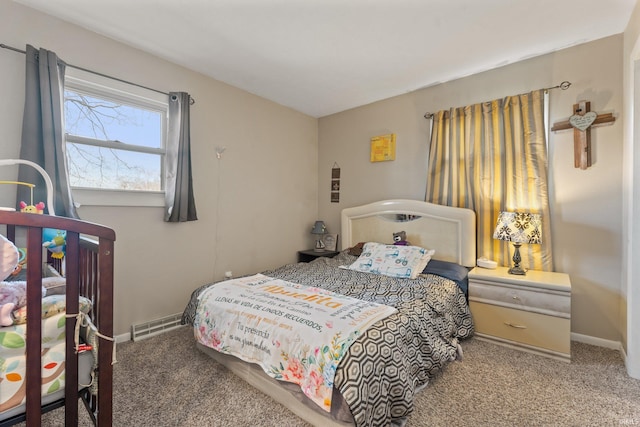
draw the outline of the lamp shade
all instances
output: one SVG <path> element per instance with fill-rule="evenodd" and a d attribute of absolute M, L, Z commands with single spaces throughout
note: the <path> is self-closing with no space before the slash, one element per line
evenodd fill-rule
<path fill-rule="evenodd" d="M 541 244 L 541 214 L 522 212 L 501 212 L 498 218 L 496 227 L 493 236 L 494 239 L 512 242 L 522 244 Z"/>
<path fill-rule="evenodd" d="M 323 221 L 316 221 L 312 229 L 311 234 L 325 234 L 326 230 L 326 227 Z"/>

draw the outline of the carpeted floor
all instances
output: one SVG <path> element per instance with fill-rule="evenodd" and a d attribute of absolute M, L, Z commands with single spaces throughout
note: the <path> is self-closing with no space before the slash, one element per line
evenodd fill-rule
<path fill-rule="evenodd" d="M 580 426 L 626 426 L 640 425 L 640 380 L 629 379 L 619 352 L 578 343 L 571 344 L 573 361 L 569 364 L 472 339 L 463 343 L 464 361 L 451 363 L 417 398 L 414 411 L 407 423 L 407 427 L 428 426 Z M 185 327 L 143 341 L 118 345 L 118 362 L 114 367 L 114 425 L 118 427 L 139 426 L 167 427 L 214 426 L 309 426 L 305 422 L 268 397 L 252 388 L 196 349 L 191 330 Z M 59 409 L 43 416 L 43 426 L 63 426 L 63 410 Z M 80 413 L 85 425 L 90 425 L 82 407 Z"/>

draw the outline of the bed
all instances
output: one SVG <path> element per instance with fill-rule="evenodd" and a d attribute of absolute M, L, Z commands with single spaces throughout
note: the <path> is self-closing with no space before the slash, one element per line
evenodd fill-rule
<path fill-rule="evenodd" d="M 26 306 L 12 312 L 13 325 L 0 327 L 0 426 L 12 425 L 26 420 L 28 426 L 40 425 L 41 413 L 65 405 L 65 426 L 78 426 L 78 398 L 82 399 L 95 425 L 110 426 L 112 422 L 113 290 L 113 263 L 115 234 L 112 229 L 83 221 L 33 213 L 0 211 L 0 229 L 3 236 L 25 251 L 25 270 L 21 271 L 26 283 Z M 52 252 L 43 248 L 43 230 L 66 231 L 66 248 L 64 258 L 54 258 Z M 51 295 L 43 297 L 42 285 L 52 285 Z M 90 344 L 93 349 L 77 352 L 76 345 Z"/>
<path fill-rule="evenodd" d="M 235 298 L 216 295 L 233 287 L 228 281 L 205 285 L 194 291 L 183 315 L 183 323 L 193 324 L 198 348 L 229 368 L 243 379 L 279 401 L 299 416 L 314 425 L 371 426 L 403 425 L 412 411 L 414 396 L 448 363 L 461 356 L 459 342 L 473 335 L 473 323 L 465 292 L 467 268 L 475 264 L 475 214 L 471 210 L 441 206 L 413 200 L 386 200 L 343 210 L 341 215 L 342 251 L 333 258 L 321 257 L 309 263 L 291 264 L 239 280 L 248 284 L 243 296 L 252 297 L 251 290 L 266 298 L 273 298 L 260 292 L 266 289 L 278 293 L 272 304 L 259 305 L 260 310 L 279 315 L 274 310 L 285 296 L 310 301 L 334 301 L 326 298 L 354 298 L 364 304 L 375 304 L 394 309 L 353 335 L 332 373 L 329 407 L 323 408 L 306 389 L 307 379 L 297 383 L 279 380 L 287 367 L 281 363 L 265 375 L 264 364 L 229 351 L 233 336 L 222 329 L 215 330 L 215 345 L 203 338 L 212 336 L 206 326 L 219 321 L 216 305 Z M 401 247 L 388 245 L 397 231 L 404 231 L 411 245 L 401 250 L 414 252 L 422 247 L 431 250 L 428 265 L 406 278 L 390 277 L 377 271 L 363 272 L 359 266 L 370 268 L 371 247 L 388 252 Z M 281 341 L 298 341 L 300 337 L 272 339 L 273 328 L 268 333 L 244 326 L 244 330 L 271 340 L 251 341 L 265 347 L 273 346 L 290 359 L 294 358 L 279 347 Z M 311 362 L 334 344 L 305 347 L 296 363 Z M 298 288 L 322 293 L 320 298 L 298 295 Z M 295 292 L 276 286 L 271 281 L 293 285 Z M 245 325 L 249 312 L 235 308 Z M 314 314 L 306 318 L 330 326 Z M 382 311 L 377 305 L 369 311 Z M 299 318 L 288 313 L 288 318 Z"/>

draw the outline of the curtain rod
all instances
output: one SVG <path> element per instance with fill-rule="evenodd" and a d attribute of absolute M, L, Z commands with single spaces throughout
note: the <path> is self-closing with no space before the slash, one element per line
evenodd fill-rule
<path fill-rule="evenodd" d="M 127 84 L 135 86 L 169 96 L 169 93 L 139 84 L 108 75 L 88 69 L 78 66 L 66 63 L 65 64 L 69 67 L 90 73 L 96 75 L 107 78 Z M 26 54 L 26 51 L 10 46 L 0 43 L 0 48 L 11 50 L 19 53 Z M 190 102 L 189 100 L 190 105 L 196 104 L 194 98 L 189 95 Z"/>
<path fill-rule="evenodd" d="M 551 87 L 543 88 L 542 90 L 546 92 L 550 90 L 560 88 L 561 90 L 565 90 L 569 88 L 571 86 L 571 82 L 567 81 L 563 81 L 558 85 Z M 427 119 L 432 119 L 434 115 L 434 113 L 433 113 L 428 112 L 424 114 L 424 118 Z"/>

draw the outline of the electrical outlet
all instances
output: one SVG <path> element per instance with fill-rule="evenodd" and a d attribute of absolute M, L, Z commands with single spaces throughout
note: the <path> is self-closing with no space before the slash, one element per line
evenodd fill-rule
<path fill-rule="evenodd" d="M 229 279 L 233 277 L 232 271 L 226 271 L 224 275 L 224 276 L 226 276 L 224 277 Z"/>

